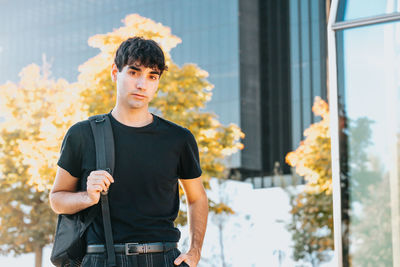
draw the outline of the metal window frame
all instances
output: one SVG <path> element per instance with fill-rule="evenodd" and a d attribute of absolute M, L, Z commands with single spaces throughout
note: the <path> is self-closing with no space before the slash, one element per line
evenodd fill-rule
<path fill-rule="evenodd" d="M 396 21 L 400 21 L 400 13 L 394 13 L 340 22 L 336 22 L 338 5 L 340 0 L 332 0 L 327 29 L 328 46 L 329 78 L 329 97 L 330 119 L 331 147 L 332 171 L 333 202 L 334 230 L 334 243 L 335 247 L 334 254 L 334 266 L 343 267 L 342 225 L 341 210 L 341 198 L 339 144 L 338 103 L 337 70 L 336 37 L 336 32 L 342 30 Z"/>
<path fill-rule="evenodd" d="M 327 35 L 328 41 L 328 45 L 329 89 L 330 128 L 331 138 L 331 153 L 332 175 L 333 216 L 334 226 L 334 266 L 343 267 L 342 254 L 342 243 L 341 210 L 341 195 L 340 176 L 339 153 L 338 104 L 337 83 L 336 40 L 335 31 L 332 27 L 335 23 L 338 5 L 339 0 L 333 0 L 331 5 L 328 23 Z"/>
<path fill-rule="evenodd" d="M 332 28 L 332 30 L 340 30 L 358 27 L 372 25 L 400 20 L 400 13 L 394 12 L 396 13 L 393 13 L 381 15 L 370 17 L 365 18 L 346 21 L 337 22 L 333 23 Z"/>

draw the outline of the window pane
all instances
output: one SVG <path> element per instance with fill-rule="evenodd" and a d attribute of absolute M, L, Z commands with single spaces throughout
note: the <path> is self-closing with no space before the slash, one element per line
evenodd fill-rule
<path fill-rule="evenodd" d="M 399 186 L 400 140 L 400 22 L 396 22 L 341 31 L 337 33 L 338 57 L 338 75 L 341 179 L 342 189 L 342 205 L 343 249 L 344 261 L 350 263 L 350 266 L 400 266 L 400 222 L 399 218 L 400 204 Z"/>
<path fill-rule="evenodd" d="M 373 16 L 382 15 L 396 12 L 400 12 L 400 0 L 375 0 L 371 1 L 359 0 L 342 0 L 339 4 L 337 15 L 337 21 L 342 21 L 358 19 L 365 18 Z"/>

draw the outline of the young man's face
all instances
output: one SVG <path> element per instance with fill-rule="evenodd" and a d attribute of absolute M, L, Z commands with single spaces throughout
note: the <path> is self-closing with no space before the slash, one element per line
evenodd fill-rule
<path fill-rule="evenodd" d="M 160 72 L 157 70 L 145 67 L 139 64 L 125 65 L 120 73 L 115 64 L 113 64 L 111 73 L 113 81 L 117 83 L 117 95 L 118 103 L 130 109 L 148 109 L 148 104 L 153 98 L 158 88 L 160 76 Z"/>

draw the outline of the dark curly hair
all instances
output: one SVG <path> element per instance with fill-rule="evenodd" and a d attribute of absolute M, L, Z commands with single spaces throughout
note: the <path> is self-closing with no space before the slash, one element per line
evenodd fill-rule
<path fill-rule="evenodd" d="M 165 64 L 165 59 L 164 54 L 162 50 L 158 44 L 153 40 L 149 39 L 145 39 L 142 37 L 134 37 L 128 39 L 121 43 L 119 47 L 116 52 L 114 62 L 120 72 L 121 72 L 125 65 L 131 65 L 136 62 L 145 67 L 155 69 L 159 71 L 161 75 L 168 68 Z"/>

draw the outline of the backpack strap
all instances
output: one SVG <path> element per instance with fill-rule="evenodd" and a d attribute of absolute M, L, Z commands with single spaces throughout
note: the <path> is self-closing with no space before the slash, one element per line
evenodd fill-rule
<path fill-rule="evenodd" d="M 89 117 L 90 123 L 94 137 L 96 149 L 96 169 L 107 170 L 113 176 L 115 165 L 115 154 L 113 134 L 110 119 L 107 114 L 102 114 Z"/>
<path fill-rule="evenodd" d="M 113 176 L 115 165 L 115 155 L 114 142 L 112 128 L 109 116 L 106 113 L 101 115 L 96 115 L 89 118 L 90 123 L 94 137 L 96 152 L 96 170 L 106 170 Z M 116 260 L 114 248 L 109 207 L 108 198 L 108 192 L 101 192 L 101 200 L 103 223 L 105 236 L 107 256 L 107 265 L 110 267 L 116 266 Z"/>

